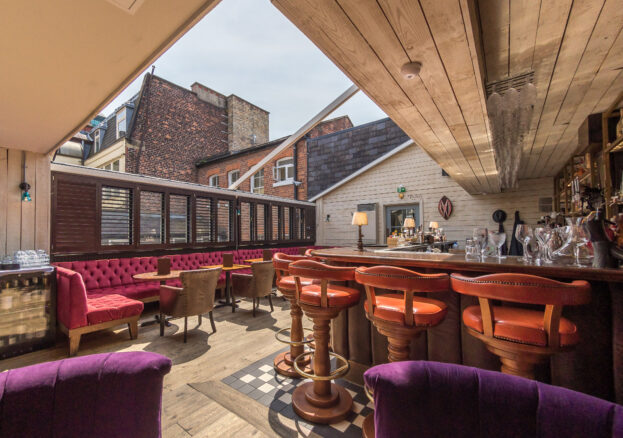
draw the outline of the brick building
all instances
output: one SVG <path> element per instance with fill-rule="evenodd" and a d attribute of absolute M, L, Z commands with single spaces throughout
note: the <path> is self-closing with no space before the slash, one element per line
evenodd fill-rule
<path fill-rule="evenodd" d="M 291 147 L 283 151 L 254 175 L 240 185 L 239 190 L 301 200 L 307 199 L 307 148 L 306 144 L 308 139 L 344 130 L 353 126 L 348 116 L 343 116 L 334 119 L 322 122 L 315 127 L 303 138 Z M 287 136 L 266 143 L 237 150 L 232 150 L 216 156 L 207 157 L 197 162 L 198 174 L 198 183 L 225 188 L 235 181 L 285 140 Z"/>
<path fill-rule="evenodd" d="M 269 125 L 269 113 L 235 95 L 226 96 L 196 82 L 187 89 L 152 74 L 146 74 L 140 92 L 122 105 L 93 128 L 89 134 L 93 144 L 84 154 L 82 165 L 130 173 L 135 173 L 181 181 L 196 182 L 198 178 L 197 161 L 207 156 L 221 155 L 232 151 L 236 151 L 268 141 Z"/>

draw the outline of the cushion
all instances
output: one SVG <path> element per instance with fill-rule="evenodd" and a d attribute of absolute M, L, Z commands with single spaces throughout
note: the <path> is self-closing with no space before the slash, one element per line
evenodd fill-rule
<path fill-rule="evenodd" d="M 121 295 L 132 299 L 139 300 L 159 296 L 159 288 L 160 286 L 158 282 L 141 282 L 131 285 L 94 289 L 87 292 L 87 297 L 106 295 L 114 294 L 117 295 Z"/>
<path fill-rule="evenodd" d="M 327 301 L 329 307 L 348 307 L 357 303 L 358 303 L 360 294 L 359 290 L 347 287 L 329 284 L 327 288 Z M 302 303 L 315 306 L 321 306 L 321 286 L 317 284 L 313 284 L 302 288 L 299 300 Z"/>
<path fill-rule="evenodd" d="M 117 294 L 109 294 L 105 295 L 95 295 L 87 297 L 87 320 L 89 325 L 92 325 L 139 315 L 142 313 L 144 305 L 141 301 L 134 300 Z"/>
<path fill-rule="evenodd" d="M 292 291 L 296 289 L 295 283 L 294 276 L 283 276 L 278 280 L 277 284 L 277 288 Z M 320 280 L 318 280 L 307 278 L 301 278 L 300 280 L 302 286 L 307 286 L 313 284 L 320 284 Z"/>
<path fill-rule="evenodd" d="M 420 297 L 413 297 L 413 321 L 416 326 L 434 326 L 440 323 L 447 313 L 447 308 L 446 304 L 440 301 L 432 299 Z M 404 325 L 405 321 L 404 313 L 405 311 L 405 302 L 403 294 L 385 294 L 383 295 L 376 295 L 376 306 L 374 310 L 374 317 Z M 367 301 L 363 304 L 367 313 L 368 311 L 368 303 Z"/>
<path fill-rule="evenodd" d="M 512 307 L 507 307 L 493 306 L 494 322 L 494 337 L 521 343 L 539 346 L 547 346 L 547 335 L 544 328 L 544 313 L 539 311 Z M 579 341 L 579 335 L 575 324 L 565 318 L 561 317 L 559 330 L 560 334 L 560 342 L 561 346 L 569 346 L 576 345 Z M 463 313 L 463 320 L 466 326 L 481 333 L 484 331 L 482 321 L 481 310 L 479 306 L 470 306 L 465 309 Z"/>

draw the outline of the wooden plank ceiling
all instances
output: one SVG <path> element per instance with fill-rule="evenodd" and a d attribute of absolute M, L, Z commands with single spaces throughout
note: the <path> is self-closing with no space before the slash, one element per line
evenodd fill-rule
<path fill-rule="evenodd" d="M 538 98 L 530 131 L 526 139 L 520 179 L 554 175 L 577 148 L 577 129 L 588 114 L 604 110 L 622 87 L 623 10 L 618 0 L 377 0 L 272 0 L 273 4 L 305 34 L 443 168 L 470 193 L 499 192 L 499 187 L 486 111 L 484 84 L 533 71 Z M 400 74 L 401 65 L 418 60 L 423 66 L 419 77 L 408 81 Z"/>

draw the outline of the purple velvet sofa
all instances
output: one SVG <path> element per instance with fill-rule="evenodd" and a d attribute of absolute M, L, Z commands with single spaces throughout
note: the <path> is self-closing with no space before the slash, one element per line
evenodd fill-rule
<path fill-rule="evenodd" d="M 408 437 L 575 437 L 623 437 L 623 406 L 570 390 L 545 384 L 522 378 L 460 365 L 421 361 L 407 361 L 375 366 L 364 373 L 364 382 L 374 392 L 375 406 L 375 429 L 377 438 Z"/>
<path fill-rule="evenodd" d="M 0 374 L 0 438 L 29 437 L 70 437 L 109 438 L 120 437 L 147 438 L 160 437 L 161 401 L 164 375 L 170 371 L 171 361 L 162 355 L 148 352 L 128 352 L 99 354 L 44 363 L 8 371 Z"/>

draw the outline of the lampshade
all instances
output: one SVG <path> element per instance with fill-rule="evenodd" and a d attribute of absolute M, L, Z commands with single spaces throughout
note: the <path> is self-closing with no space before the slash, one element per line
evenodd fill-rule
<path fill-rule="evenodd" d="M 439 228 L 439 226 L 437 222 L 435 221 L 431 221 L 429 224 L 429 228 L 435 229 Z"/>
<path fill-rule="evenodd" d="M 408 217 L 404 220 L 403 227 L 406 228 L 415 228 L 415 222 L 414 218 L 410 217 Z"/>
<path fill-rule="evenodd" d="M 355 212 L 352 219 L 352 225 L 367 225 L 368 223 L 367 213 L 363 212 Z"/>

